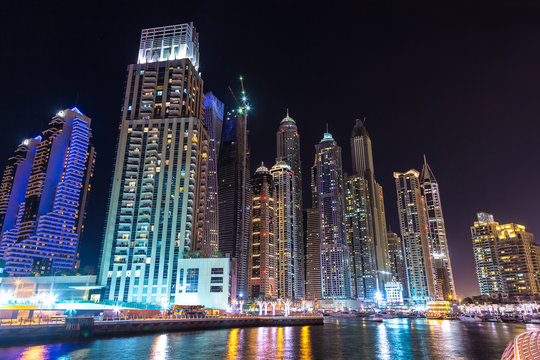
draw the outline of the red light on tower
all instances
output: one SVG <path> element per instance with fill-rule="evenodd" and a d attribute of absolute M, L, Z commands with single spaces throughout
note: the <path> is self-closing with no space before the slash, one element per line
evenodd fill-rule
<path fill-rule="evenodd" d="M 266 200 L 268 198 L 266 196 L 262 196 L 262 200 Z"/>
<path fill-rule="evenodd" d="M 263 232 L 262 235 L 264 237 L 266 237 L 267 233 L 265 232 Z"/>

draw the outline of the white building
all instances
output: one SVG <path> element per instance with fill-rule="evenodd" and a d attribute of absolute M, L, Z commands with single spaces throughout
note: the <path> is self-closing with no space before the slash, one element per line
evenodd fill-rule
<path fill-rule="evenodd" d="M 388 282 L 385 284 L 385 288 L 387 303 L 403 303 L 403 287 L 401 283 L 397 282 Z"/>
<path fill-rule="evenodd" d="M 219 309 L 226 309 L 231 302 L 230 295 L 235 296 L 236 290 L 236 269 L 233 261 L 229 258 L 198 258 L 194 259 L 182 259 L 178 261 L 179 287 L 178 285 L 174 299 L 174 305 L 202 305 L 206 308 Z"/>

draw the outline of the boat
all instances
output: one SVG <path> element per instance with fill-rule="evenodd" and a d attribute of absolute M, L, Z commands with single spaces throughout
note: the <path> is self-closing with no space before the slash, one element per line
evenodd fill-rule
<path fill-rule="evenodd" d="M 367 319 L 368 321 L 373 322 L 377 322 L 382 323 L 384 321 L 383 317 L 381 317 L 376 315 L 368 318 Z"/>
<path fill-rule="evenodd" d="M 498 317 L 489 317 L 484 319 L 485 322 L 502 322 L 502 320 Z"/>
<path fill-rule="evenodd" d="M 444 319 L 444 315 L 440 313 L 431 312 L 427 312 L 426 311 L 425 316 L 427 319 L 436 320 L 442 320 Z"/>
<path fill-rule="evenodd" d="M 466 322 L 479 322 L 483 320 L 479 317 L 475 315 L 467 314 L 463 314 L 456 317 L 461 321 Z"/>
<path fill-rule="evenodd" d="M 528 320 L 528 322 L 532 324 L 540 324 L 540 318 L 537 318 L 535 317 Z"/>

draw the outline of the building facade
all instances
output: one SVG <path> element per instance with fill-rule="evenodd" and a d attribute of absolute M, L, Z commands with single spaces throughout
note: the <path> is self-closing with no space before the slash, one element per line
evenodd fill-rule
<path fill-rule="evenodd" d="M 219 199 L 219 251 L 223 256 L 237 258 L 237 294 L 239 298 L 245 297 L 247 293 L 248 279 L 248 252 L 250 217 L 251 191 L 250 184 L 250 155 L 247 136 L 247 114 L 236 111 L 227 114 L 223 127 L 223 132 L 220 152 L 218 162 L 218 175 L 219 183 L 218 187 Z"/>
<path fill-rule="evenodd" d="M 488 295 L 501 293 L 505 293 L 506 291 L 502 278 L 499 264 L 498 253 L 498 229 L 499 223 L 495 221 L 492 214 L 482 212 L 477 214 L 477 220 L 470 229 L 471 233 L 476 272 L 481 295 Z"/>
<path fill-rule="evenodd" d="M 47 129 L 34 138 L 25 140 L 10 159 L 4 171 L 0 188 L 0 252 L 5 262 L 5 270 L 10 276 L 43 275 L 53 275 L 59 272 L 69 272 L 78 269 L 78 252 L 86 211 L 87 198 L 94 166 L 95 154 L 91 141 L 91 120 L 76 108 L 59 111 L 52 119 Z"/>
<path fill-rule="evenodd" d="M 364 291 L 364 298 L 374 300 L 376 293 L 384 294 L 384 283 L 391 280 L 389 274 L 390 266 L 388 256 L 388 249 L 384 203 L 382 188 L 375 180 L 372 148 L 370 136 L 365 125 L 365 120 L 357 119 L 352 131 L 350 140 L 353 168 L 353 175 L 360 176 L 364 179 L 367 187 L 368 198 L 365 207 L 367 214 L 367 219 L 365 235 L 366 239 L 359 240 L 367 245 L 362 248 L 369 253 L 361 255 L 364 259 L 373 258 L 369 260 L 369 265 L 363 272 L 363 276 L 367 276 L 366 279 L 375 279 L 375 291 L 372 290 L 373 284 L 366 284 L 367 288 Z"/>
<path fill-rule="evenodd" d="M 303 270 L 300 266 L 297 253 L 299 251 L 303 254 L 301 243 L 298 238 L 298 228 L 296 218 L 297 213 L 296 208 L 296 190 L 295 177 L 289 165 L 283 161 L 278 161 L 270 170 L 276 191 L 276 202 L 275 206 L 276 212 L 275 225 L 277 229 L 276 267 L 277 293 L 280 298 L 303 298 L 304 293 Z"/>
<path fill-rule="evenodd" d="M 204 122 L 208 131 L 208 161 L 207 204 L 205 217 L 204 240 L 205 238 L 203 252 L 208 256 L 215 256 L 218 250 L 219 244 L 219 230 L 218 173 L 217 165 L 223 125 L 224 109 L 224 104 L 210 92 L 205 94 L 204 105 Z"/>
<path fill-rule="evenodd" d="M 420 173 L 415 170 L 410 170 L 404 173 L 394 172 L 394 176 L 396 185 L 398 208 L 402 240 L 402 245 L 407 281 L 407 294 L 410 300 L 417 303 L 424 303 L 430 300 L 434 297 L 434 286 L 429 241 L 427 233 L 427 224 L 425 214 L 425 201 L 421 194 L 420 183 L 419 179 Z"/>
<path fill-rule="evenodd" d="M 389 249 L 388 253 L 390 264 L 390 271 L 392 275 L 392 281 L 401 283 L 405 288 L 406 280 L 406 276 L 404 267 L 404 263 L 402 247 L 401 239 L 399 235 L 389 230 L 387 234 L 388 244 Z"/>
<path fill-rule="evenodd" d="M 428 229 L 428 236 L 430 244 L 433 268 L 435 299 L 440 300 L 452 300 L 456 299 L 455 288 L 452 269 L 447 241 L 445 226 L 438 183 L 424 156 L 424 162 L 420 178 L 422 194 L 425 200 L 426 218 Z"/>
<path fill-rule="evenodd" d="M 175 302 L 175 296 L 179 293 L 182 279 L 178 261 L 206 247 L 204 232 L 206 208 L 206 189 L 208 170 L 208 136 L 203 121 L 203 82 L 198 71 L 198 35 L 192 23 L 142 30 L 138 62 L 128 66 L 127 76 L 121 123 L 101 257 L 99 284 L 106 286 L 105 300 L 151 303 Z"/>
<path fill-rule="evenodd" d="M 277 153 L 276 162 L 283 161 L 289 166 L 294 176 L 295 191 L 294 209 L 295 215 L 292 221 L 295 228 L 293 236 L 293 243 L 294 282 L 293 289 L 294 293 L 293 298 L 305 298 L 305 262 L 304 247 L 302 243 L 303 235 L 304 230 L 302 226 L 303 222 L 302 189 L 302 171 L 300 151 L 300 137 L 296 123 L 289 115 L 287 110 L 287 116 L 281 120 L 278 130 L 276 134 Z"/>
<path fill-rule="evenodd" d="M 510 296 L 529 295 L 533 295 L 539 293 L 537 278 L 538 274 L 538 246 L 536 243 L 534 234 L 527 232 L 525 226 L 517 224 L 512 223 L 500 225 L 497 229 L 498 231 L 497 252 L 501 274 L 505 290 Z"/>
<path fill-rule="evenodd" d="M 318 145 L 315 146 L 316 152 L 318 210 L 320 223 L 320 251 L 322 295 L 323 299 L 345 299 L 351 297 L 349 250 L 346 237 L 345 214 L 343 177 L 341 149 L 328 131 Z"/>
<path fill-rule="evenodd" d="M 351 175 L 345 181 L 345 217 L 347 237 L 347 241 L 349 248 L 351 271 L 352 297 L 364 300 L 375 299 L 375 295 L 378 290 L 378 281 L 374 237 L 372 229 L 372 213 L 370 209 L 370 201 L 369 188 L 366 179 L 358 175 Z"/>
<path fill-rule="evenodd" d="M 269 298 L 278 296 L 277 287 L 279 271 L 277 267 L 281 256 L 276 234 L 276 193 L 273 179 L 268 169 L 262 164 L 256 171 L 251 181 L 252 194 L 251 207 L 251 217 L 248 266 L 248 288 L 247 293 L 250 298 L 268 297 Z M 286 279 L 282 279 L 284 286 L 281 290 L 282 292 L 286 290 L 285 285 L 292 287 L 291 283 L 287 283 Z"/>

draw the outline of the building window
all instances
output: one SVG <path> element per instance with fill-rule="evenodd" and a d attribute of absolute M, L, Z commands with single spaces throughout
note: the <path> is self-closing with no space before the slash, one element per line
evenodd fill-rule
<path fill-rule="evenodd" d="M 211 286 L 210 291 L 212 293 L 214 293 L 223 292 L 223 287 L 221 286 Z"/>
<path fill-rule="evenodd" d="M 211 277 L 211 283 L 223 283 L 223 277 Z"/>
<path fill-rule="evenodd" d="M 198 292 L 199 268 L 196 269 L 192 268 L 191 269 L 187 269 L 186 278 L 186 293 L 194 293 Z"/>
<path fill-rule="evenodd" d="M 211 270 L 211 274 L 214 275 L 220 275 L 224 274 L 224 269 L 222 268 L 212 268 Z"/>
<path fill-rule="evenodd" d="M 184 282 L 184 268 L 180 269 L 179 280 L 179 287 L 178 292 L 181 293 L 183 292 Z"/>

